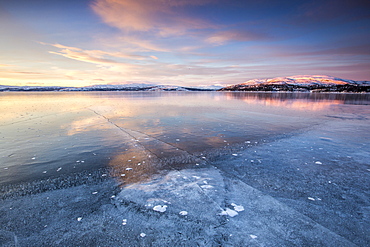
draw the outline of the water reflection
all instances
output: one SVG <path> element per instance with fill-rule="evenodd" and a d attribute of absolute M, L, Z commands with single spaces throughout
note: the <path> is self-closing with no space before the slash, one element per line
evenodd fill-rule
<path fill-rule="evenodd" d="M 287 93 L 201 92 L 58 92 L 40 92 L 36 93 L 0 93 L 0 109 L 2 113 L 0 120 L 0 155 L 1 181 L 12 182 L 45 178 L 84 169 L 93 169 L 107 165 L 111 166 L 115 171 L 115 175 L 123 179 L 127 183 L 146 179 L 162 170 L 196 164 L 202 152 L 210 152 L 216 148 L 223 148 L 240 143 L 253 142 L 292 132 L 320 123 L 330 115 L 356 112 L 360 114 L 369 114 L 368 108 L 360 106 L 370 104 L 370 94 L 337 94 Z M 355 109 L 346 106 L 359 106 Z M 60 167 L 64 168 L 56 172 Z"/>

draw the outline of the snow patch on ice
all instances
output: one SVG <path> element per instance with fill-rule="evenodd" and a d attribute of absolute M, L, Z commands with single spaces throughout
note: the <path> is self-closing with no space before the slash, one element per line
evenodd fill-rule
<path fill-rule="evenodd" d="M 234 203 L 231 203 L 231 204 L 234 208 L 235 211 L 239 212 L 244 211 L 244 207 L 242 205 L 238 205 Z"/>
<path fill-rule="evenodd" d="M 161 212 L 165 212 L 167 207 L 167 205 L 161 206 L 162 205 L 157 205 L 153 207 L 153 210 L 156 211 Z"/>
<path fill-rule="evenodd" d="M 214 187 L 211 185 L 201 185 L 200 187 L 203 189 L 211 189 Z"/>
<path fill-rule="evenodd" d="M 225 210 L 220 213 L 220 215 L 227 215 L 231 217 L 233 217 L 239 214 L 238 213 L 238 212 L 235 211 L 231 209 L 227 208 Z"/>

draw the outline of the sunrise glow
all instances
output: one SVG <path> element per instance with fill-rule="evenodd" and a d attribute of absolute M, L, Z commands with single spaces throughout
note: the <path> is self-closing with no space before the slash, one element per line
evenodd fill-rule
<path fill-rule="evenodd" d="M 34 1 L 15 0 L 11 1 L 0 1 L 0 25 L 1 29 L 0 50 L 0 85 L 9 85 L 72 86 L 77 87 L 101 84 L 118 84 L 141 83 L 191 86 L 208 85 L 226 85 L 246 82 L 251 79 L 315 74 L 326 75 L 355 80 L 370 80 L 370 67 L 369 4 L 363 1 L 269 1 L 180 0 L 176 1 L 150 0 L 112 0 L 52 1 L 40 0 Z"/>

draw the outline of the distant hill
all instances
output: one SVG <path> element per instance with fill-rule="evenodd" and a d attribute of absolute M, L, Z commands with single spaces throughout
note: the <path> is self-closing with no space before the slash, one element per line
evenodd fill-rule
<path fill-rule="evenodd" d="M 221 89 L 218 91 L 300 91 L 323 92 L 370 92 L 370 81 L 358 81 L 348 80 L 322 75 L 297 75 L 299 76 L 282 77 L 278 77 L 270 79 L 253 79 L 241 84 L 233 85 Z"/>
<path fill-rule="evenodd" d="M 279 77 L 268 79 L 256 79 L 250 80 L 244 83 L 223 87 L 213 85 L 209 86 L 190 87 L 167 85 L 141 84 L 97 85 L 82 87 L 69 87 L 47 86 L 4 86 L 0 85 L 0 92 L 3 91 L 299 91 L 322 92 L 370 92 L 370 81 L 360 81 L 348 80 L 322 75 L 303 75 L 301 76 Z"/>
<path fill-rule="evenodd" d="M 48 86 L 12 86 L 0 85 L 0 92 L 3 91 L 215 91 L 223 87 L 215 86 L 189 87 L 166 85 L 139 84 L 124 84 L 122 85 L 96 85 L 84 87 L 70 87 Z"/>

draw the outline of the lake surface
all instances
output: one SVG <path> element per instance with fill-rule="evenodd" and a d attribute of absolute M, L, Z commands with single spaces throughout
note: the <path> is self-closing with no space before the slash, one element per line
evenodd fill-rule
<path fill-rule="evenodd" d="M 131 183 L 146 179 L 164 169 L 177 169 L 196 164 L 196 158 L 208 158 L 236 148 L 246 148 L 305 131 L 324 122 L 339 119 L 368 118 L 370 114 L 370 94 L 351 94 L 271 93 L 213 92 L 44 92 L 14 93 L 2 92 L 0 96 L 0 185 L 7 185 L 59 177 L 57 176 L 93 171 L 100 168 L 110 168 L 112 174 L 126 183 Z M 358 138 L 349 138 L 349 142 L 359 142 Z M 362 132 L 357 132 L 360 138 Z"/>
<path fill-rule="evenodd" d="M 59 92 L 11 93 L 0 93 L 0 245 L 9 246 L 260 246 L 370 246 L 370 94 L 199 92 Z"/>

